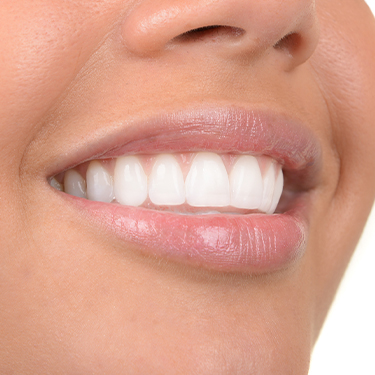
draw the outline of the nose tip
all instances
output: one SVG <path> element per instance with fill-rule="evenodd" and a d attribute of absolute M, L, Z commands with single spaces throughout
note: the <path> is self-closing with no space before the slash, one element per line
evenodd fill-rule
<path fill-rule="evenodd" d="M 315 10 L 315 0 L 168 0 L 144 0 L 134 7 L 124 20 L 122 27 L 122 39 L 129 52 L 141 56 L 150 56 L 186 45 L 186 41 L 197 43 L 204 43 L 207 47 L 214 44 L 222 50 L 229 47 L 230 53 L 257 53 L 271 49 L 284 52 L 285 57 L 297 65 L 309 58 L 315 48 L 318 38 L 318 25 Z"/>

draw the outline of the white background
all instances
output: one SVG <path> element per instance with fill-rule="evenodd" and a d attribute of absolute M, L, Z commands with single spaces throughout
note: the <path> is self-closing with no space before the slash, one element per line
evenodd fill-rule
<path fill-rule="evenodd" d="M 341 285 L 315 348 L 311 364 L 309 375 L 375 375 L 375 205 L 362 237 Z M 375 15 L 375 0 L 368 0 L 367 2 Z"/>
<path fill-rule="evenodd" d="M 375 205 L 362 237 L 341 285 L 314 350 L 309 375 L 375 375 Z"/>

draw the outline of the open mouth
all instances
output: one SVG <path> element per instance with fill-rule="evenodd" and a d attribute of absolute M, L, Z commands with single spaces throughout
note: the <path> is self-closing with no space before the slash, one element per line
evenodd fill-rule
<path fill-rule="evenodd" d="M 142 253 L 215 270 L 230 272 L 263 273 L 285 268 L 303 255 L 307 243 L 310 197 L 319 177 L 321 158 L 319 143 L 303 126 L 285 116 L 267 111 L 251 111 L 240 108 L 216 108 L 208 107 L 165 115 L 135 124 L 119 134 L 113 134 L 64 161 L 65 165 L 49 178 L 51 186 L 66 193 L 63 197 L 83 212 L 108 235 L 136 245 Z"/>

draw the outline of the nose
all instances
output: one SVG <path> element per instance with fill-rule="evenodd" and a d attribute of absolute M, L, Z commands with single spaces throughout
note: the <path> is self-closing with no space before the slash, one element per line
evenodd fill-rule
<path fill-rule="evenodd" d="M 258 55 L 270 52 L 283 55 L 290 68 L 297 66 L 309 58 L 317 45 L 319 32 L 314 0 L 144 0 L 137 3 L 124 19 L 121 30 L 123 42 L 128 50 L 132 53 L 141 56 L 152 56 L 189 45 L 203 44 L 205 48 L 215 47 L 221 53 Z"/>

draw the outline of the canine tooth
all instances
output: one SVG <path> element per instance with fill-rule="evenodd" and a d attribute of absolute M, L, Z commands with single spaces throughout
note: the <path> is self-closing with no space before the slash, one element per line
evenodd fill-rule
<path fill-rule="evenodd" d="M 280 199 L 283 189 L 284 180 L 283 177 L 283 173 L 281 169 L 280 168 L 278 175 L 276 179 L 274 191 L 271 205 L 270 209 L 266 212 L 269 214 L 273 214 L 275 211 Z"/>
<path fill-rule="evenodd" d="M 185 182 L 186 198 L 188 204 L 195 207 L 222 207 L 230 205 L 230 191 L 228 174 L 220 156 L 214 153 L 202 152 L 196 155 L 193 161 Z"/>
<path fill-rule="evenodd" d="M 120 204 L 134 206 L 138 206 L 144 203 L 147 198 L 147 177 L 145 173 L 138 157 L 134 156 L 126 156 L 117 158 L 114 173 L 114 190 L 116 199 Z"/>
<path fill-rule="evenodd" d="M 269 167 L 263 178 L 263 192 L 261 205 L 259 206 L 259 210 L 266 213 L 269 212 L 272 204 L 272 201 L 275 188 L 275 178 L 276 180 L 274 163 L 270 163 Z"/>
<path fill-rule="evenodd" d="M 113 199 L 113 185 L 111 177 L 107 170 L 105 169 L 99 161 L 92 161 L 89 165 L 86 175 L 87 191 L 87 199 L 95 201 L 105 202 L 110 203 Z"/>
<path fill-rule="evenodd" d="M 231 206 L 238 208 L 249 209 L 257 209 L 260 205 L 262 201 L 263 191 L 263 181 L 258 161 L 255 157 L 248 155 L 244 155 L 239 157 L 232 169 L 229 179 L 230 180 L 231 196 Z"/>
<path fill-rule="evenodd" d="M 50 185 L 54 188 L 60 191 L 63 191 L 63 187 L 62 184 L 59 183 L 56 179 L 57 178 L 52 178 L 50 181 Z"/>
<path fill-rule="evenodd" d="M 64 180 L 64 189 L 66 193 L 74 196 L 82 198 L 86 198 L 86 183 L 83 177 L 76 170 L 72 169 L 65 171 Z"/>
<path fill-rule="evenodd" d="M 180 166 L 174 157 L 169 154 L 163 154 L 157 156 L 156 160 L 149 178 L 149 197 L 152 203 L 159 205 L 182 205 L 185 201 L 185 186 L 182 172 Z"/>

